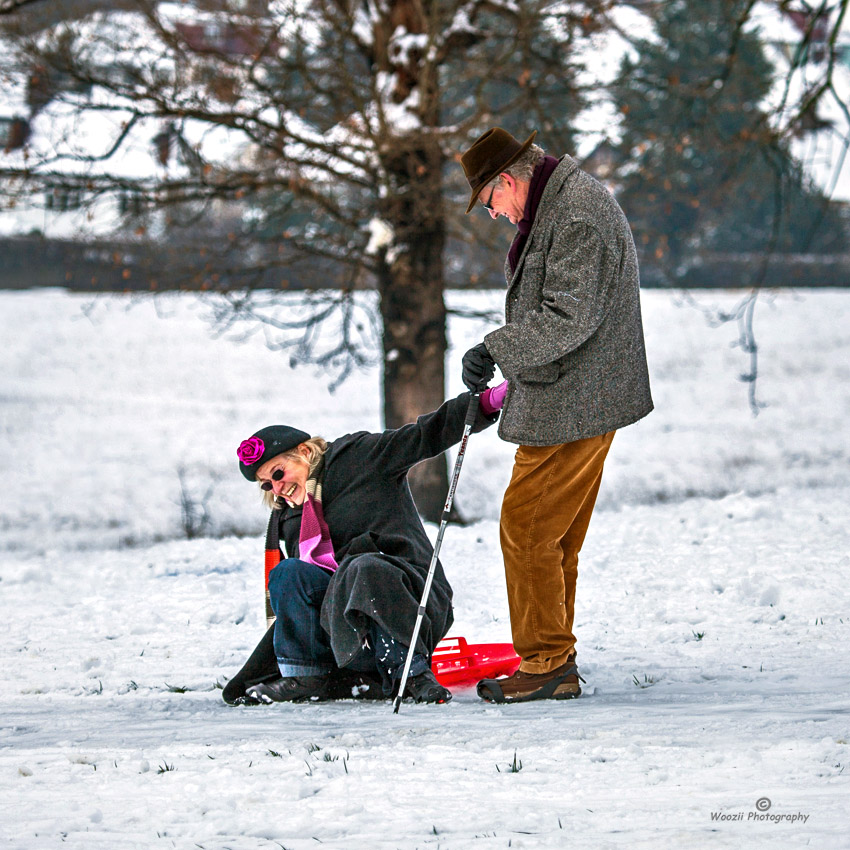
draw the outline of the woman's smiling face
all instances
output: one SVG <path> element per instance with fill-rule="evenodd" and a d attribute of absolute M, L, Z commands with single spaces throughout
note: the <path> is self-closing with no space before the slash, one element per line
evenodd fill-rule
<path fill-rule="evenodd" d="M 296 448 L 297 456 L 293 456 L 284 454 L 276 456 L 265 463 L 258 469 L 256 474 L 257 480 L 260 484 L 269 483 L 272 491 L 276 497 L 282 498 L 291 506 L 302 505 L 306 498 L 306 484 L 309 474 L 309 449 L 303 443 Z"/>

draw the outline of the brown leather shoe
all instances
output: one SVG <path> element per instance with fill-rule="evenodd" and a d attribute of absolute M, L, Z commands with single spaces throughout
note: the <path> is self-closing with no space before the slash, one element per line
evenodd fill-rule
<path fill-rule="evenodd" d="M 573 656 L 562 665 L 550 672 L 539 674 L 525 673 L 519 670 L 509 677 L 497 679 L 484 679 L 477 684 L 477 694 L 486 701 L 494 703 L 512 703 L 546 699 L 571 699 L 580 696 L 581 692 L 579 681 L 585 682 L 579 673 Z"/>

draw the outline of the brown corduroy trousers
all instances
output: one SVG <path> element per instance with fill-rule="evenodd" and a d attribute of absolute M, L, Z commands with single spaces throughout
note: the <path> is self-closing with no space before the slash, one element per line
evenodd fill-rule
<path fill-rule="evenodd" d="M 613 431 L 604 435 L 553 446 L 520 446 L 516 453 L 512 476 L 504 497 L 500 523 L 500 534 L 506 577 L 513 642 L 516 652 L 523 658 L 519 669 L 528 673 L 547 673 L 563 664 L 573 652 L 576 641 L 573 628 L 578 559 L 598 493 L 605 459 L 614 436 Z"/>

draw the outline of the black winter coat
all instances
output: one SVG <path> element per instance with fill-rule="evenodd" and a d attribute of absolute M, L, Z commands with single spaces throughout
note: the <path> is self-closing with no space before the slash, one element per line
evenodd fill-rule
<path fill-rule="evenodd" d="M 322 506 L 339 569 L 333 574 L 322 605 L 321 624 L 328 633 L 337 664 L 343 668 L 357 656 L 374 620 L 385 632 L 406 646 L 410 641 L 433 550 L 422 524 L 407 483 L 407 473 L 413 465 L 442 453 L 461 440 L 470 393 L 464 393 L 413 423 L 381 433 L 358 432 L 334 439 L 326 453 L 322 481 Z M 428 657 L 452 624 L 452 590 L 438 561 L 416 649 Z M 289 557 L 298 557 L 301 516 L 301 506 L 281 509 L 280 538 Z M 472 432 L 481 431 L 498 420 L 498 414 L 485 418 L 480 410 Z"/>

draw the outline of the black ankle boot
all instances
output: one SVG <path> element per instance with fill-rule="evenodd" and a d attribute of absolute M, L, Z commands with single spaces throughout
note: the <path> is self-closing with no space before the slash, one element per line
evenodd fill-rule
<path fill-rule="evenodd" d="M 318 676 L 284 677 L 250 686 L 246 691 L 246 695 L 267 704 L 274 702 L 317 701 L 327 699 L 330 679 L 329 675 Z"/>
<path fill-rule="evenodd" d="M 439 683 L 432 671 L 429 669 L 419 675 L 409 677 L 406 684 L 405 696 L 410 696 L 418 703 L 448 703 L 452 698 L 451 692 Z"/>

